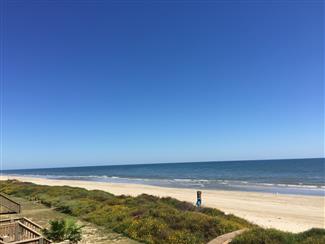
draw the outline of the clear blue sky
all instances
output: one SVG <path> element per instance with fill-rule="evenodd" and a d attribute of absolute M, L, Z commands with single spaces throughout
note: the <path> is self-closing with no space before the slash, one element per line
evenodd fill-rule
<path fill-rule="evenodd" d="M 206 1 L 115 1 L 51 1 L 47 0 L 31 1 L 18 0 L 10 1 L 4 0 L 1 7 L 6 17 L 1 37 L 4 41 L 3 91 L 3 168 L 55 167 L 61 166 L 163 162 L 279 158 L 324 157 L 324 1 L 307 0 L 291 1 Z"/>

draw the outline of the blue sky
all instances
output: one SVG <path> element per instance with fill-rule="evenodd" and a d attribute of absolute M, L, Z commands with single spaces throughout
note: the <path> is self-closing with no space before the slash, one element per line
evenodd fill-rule
<path fill-rule="evenodd" d="M 30 1 L 16 0 L 2 2 L 2 8 L 5 18 L 1 37 L 4 42 L 3 91 L 3 135 L 3 168 L 21 168 L 111 164 L 279 158 L 324 157 L 324 1 L 318 1 L 194 1 L 105 1 Z"/>

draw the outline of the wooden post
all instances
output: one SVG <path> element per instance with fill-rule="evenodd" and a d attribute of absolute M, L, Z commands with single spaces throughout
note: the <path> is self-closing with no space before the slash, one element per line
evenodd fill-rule
<path fill-rule="evenodd" d="M 14 233 L 15 231 L 14 236 L 14 241 L 19 241 L 21 237 L 22 233 L 21 234 L 21 229 L 18 223 L 14 223 Z"/>

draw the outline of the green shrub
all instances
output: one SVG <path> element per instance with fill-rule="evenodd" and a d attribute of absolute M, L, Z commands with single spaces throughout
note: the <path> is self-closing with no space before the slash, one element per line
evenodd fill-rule
<path fill-rule="evenodd" d="M 297 234 L 271 229 L 254 228 L 254 229 L 249 230 L 238 236 L 231 243 L 238 244 L 299 244 L 318 244 L 325 243 L 325 229 L 313 229 Z"/>
<path fill-rule="evenodd" d="M 154 218 L 149 217 L 151 218 L 148 218 L 133 220 L 129 226 L 127 227 L 126 232 L 131 238 L 142 241 L 148 243 L 164 243 L 167 237 L 168 237 L 169 231 L 168 226 L 164 223 Z"/>
<path fill-rule="evenodd" d="M 72 244 L 78 243 L 82 238 L 82 230 L 83 226 L 81 226 L 77 225 L 75 221 L 71 219 L 67 219 L 65 223 L 65 239 L 70 241 L 69 242 Z"/>
<path fill-rule="evenodd" d="M 310 244 L 324 244 L 325 242 L 325 229 L 320 229 L 314 228 L 307 231 L 297 234 L 296 237 L 297 243 Z"/>
<path fill-rule="evenodd" d="M 174 231 L 168 238 L 168 243 L 186 244 L 196 244 L 205 243 L 201 241 L 203 240 L 198 239 L 194 234 L 188 231 Z"/>
<path fill-rule="evenodd" d="M 82 230 L 81 230 L 83 227 L 76 224 L 76 222 L 72 219 L 65 219 L 67 220 L 61 219 L 63 220 L 53 220 L 49 222 L 50 224 L 50 228 L 48 229 L 44 229 L 43 232 L 44 236 L 49 239 L 55 242 L 61 242 L 65 240 L 70 240 L 68 241 L 72 244 L 78 243 L 82 238 Z"/>
<path fill-rule="evenodd" d="M 44 229 L 43 231 L 43 235 L 44 233 L 45 237 L 55 242 L 60 242 L 64 240 L 65 240 L 65 221 L 63 220 L 53 220 L 49 222 L 50 226 L 50 228 L 48 229 Z"/>

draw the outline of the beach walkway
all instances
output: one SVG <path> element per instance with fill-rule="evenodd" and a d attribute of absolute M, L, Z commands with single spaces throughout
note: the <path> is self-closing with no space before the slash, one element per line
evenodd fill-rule
<path fill-rule="evenodd" d="M 247 230 L 248 229 L 243 229 L 239 230 L 222 235 L 214 239 L 207 243 L 210 244 L 227 244 L 231 242 L 233 238 Z"/>

